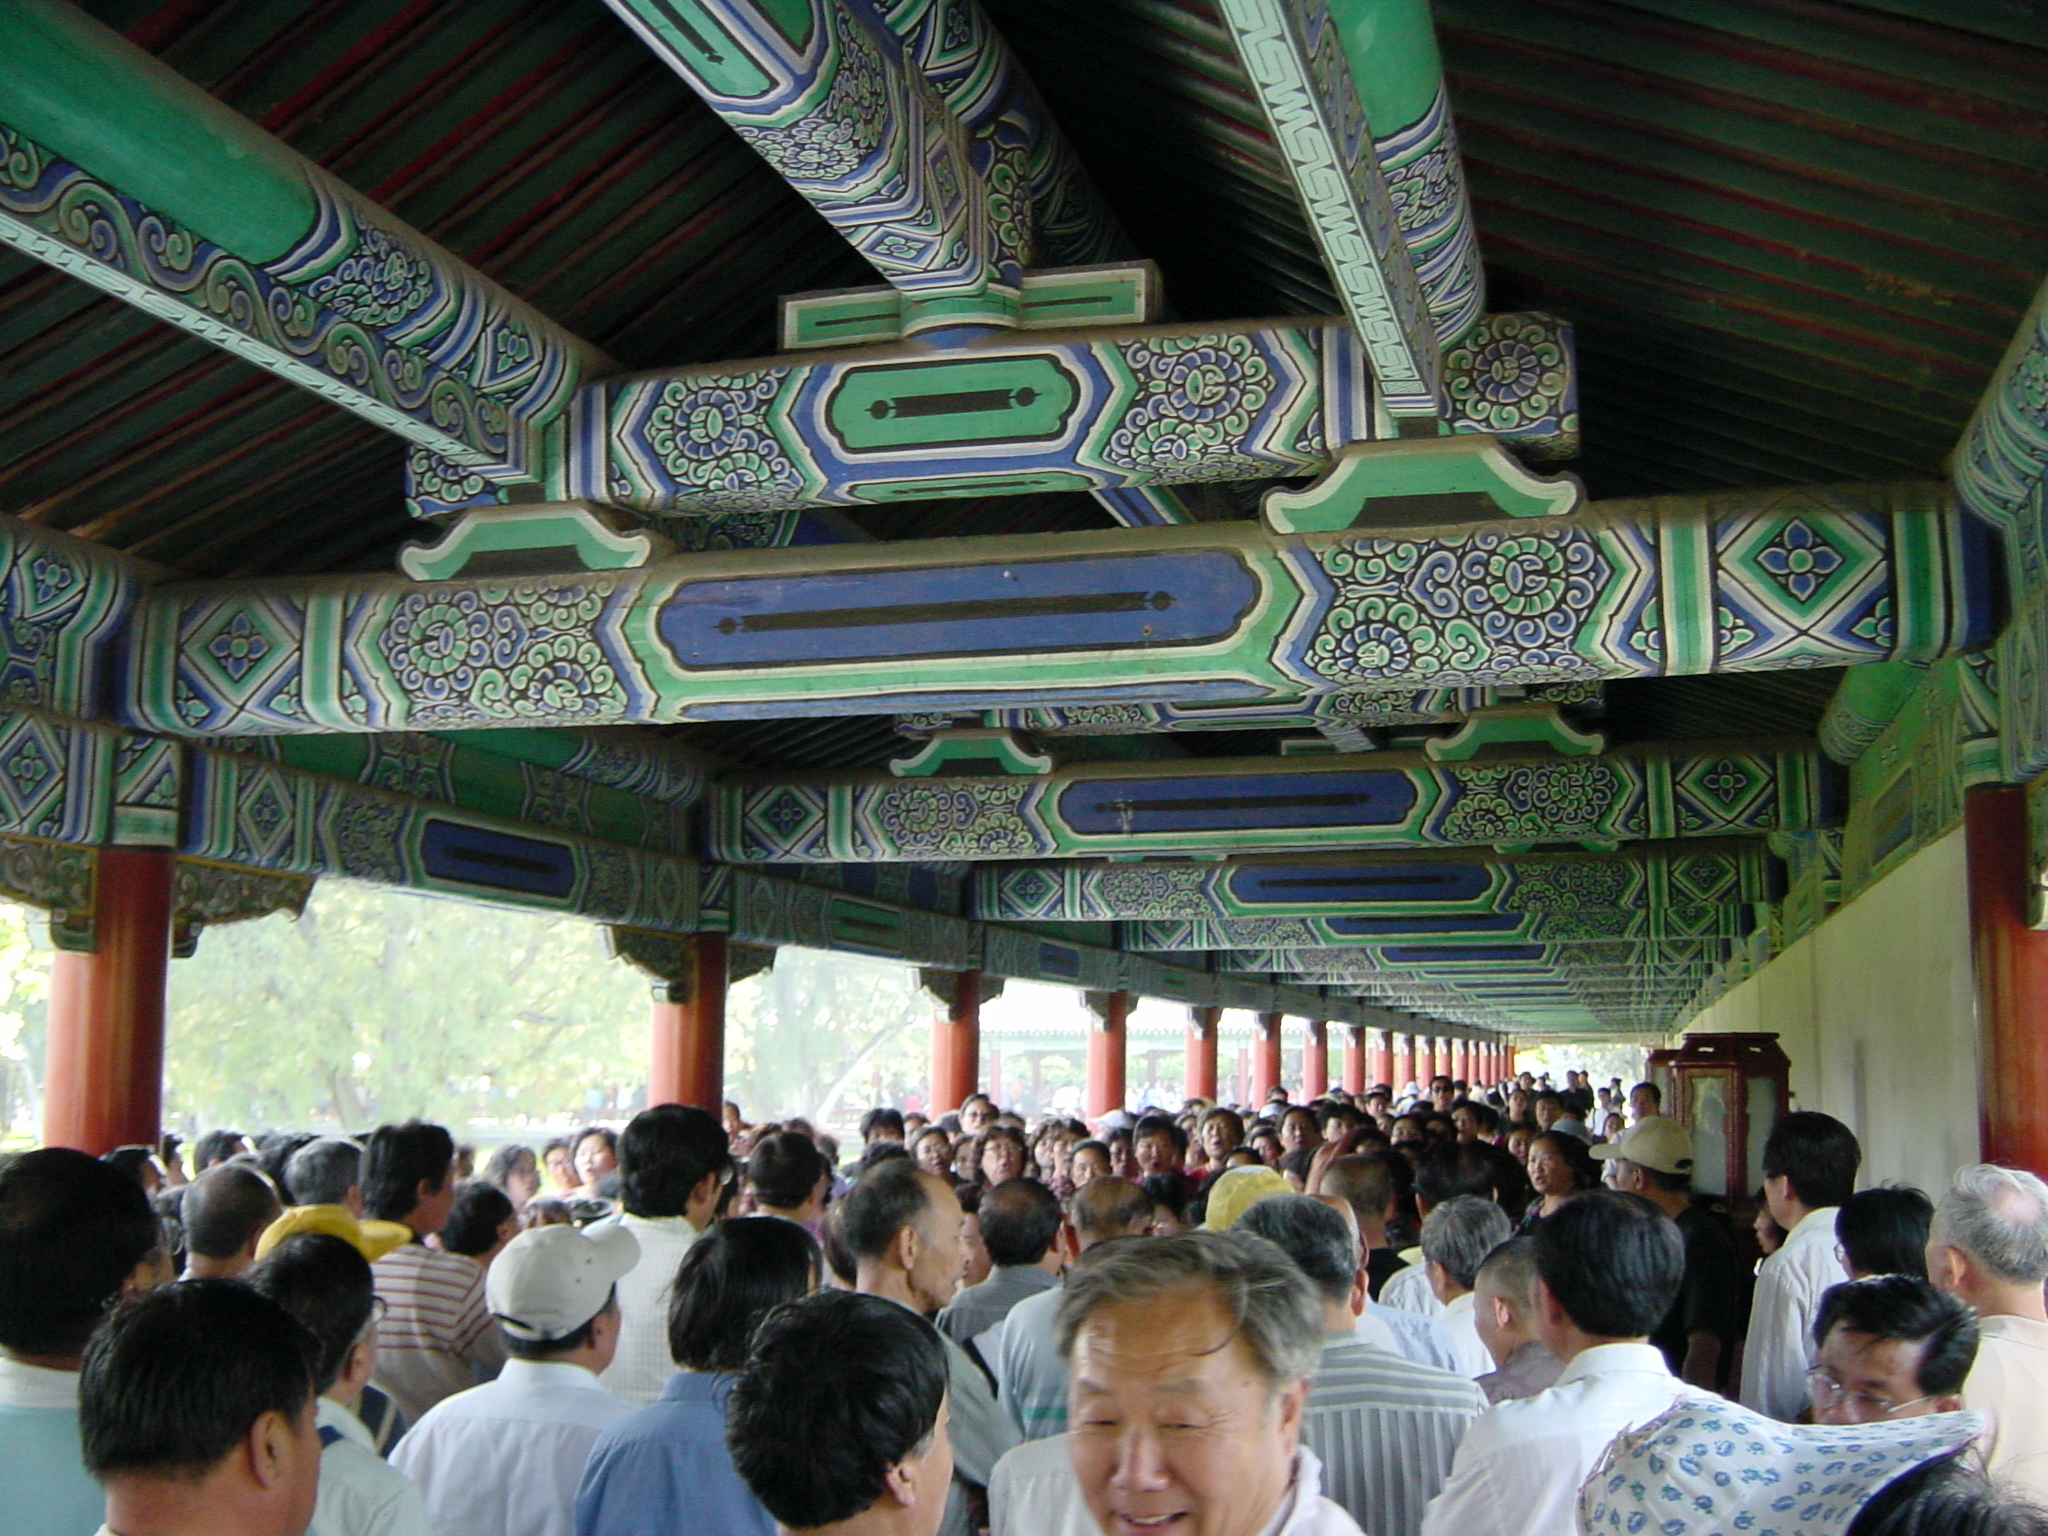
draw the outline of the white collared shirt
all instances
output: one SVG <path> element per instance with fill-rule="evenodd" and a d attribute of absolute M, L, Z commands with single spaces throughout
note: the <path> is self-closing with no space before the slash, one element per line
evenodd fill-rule
<path fill-rule="evenodd" d="M 1996 1314 L 1980 1318 L 1981 1341 L 1977 1357 L 1962 1390 L 1963 1407 L 1987 1413 L 1991 1427 L 1981 1443 L 1989 1473 L 2033 1501 L 2048 1498 L 2048 1413 L 2043 1410 L 2044 1395 L 2048 1395 L 2048 1323 L 2014 1316 Z"/>
<path fill-rule="evenodd" d="M 1577 1536 L 1576 1503 L 1579 1490 L 1615 1436 L 1663 1412 L 1687 1388 L 1670 1371 L 1661 1351 L 1647 1344 L 1623 1343 L 1589 1347 L 1567 1363 L 1555 1386 L 1532 1397 L 1499 1403 L 1475 1420 L 1459 1448 L 1442 1492 L 1430 1502 L 1421 1529 L 1427 1536 Z"/>
<path fill-rule="evenodd" d="M 1476 1293 L 1468 1292 L 1445 1304 L 1440 1319 L 1450 1337 L 1452 1347 L 1457 1359 L 1457 1373 L 1475 1381 L 1495 1369 L 1495 1362 L 1479 1335 L 1476 1324 Z"/>
<path fill-rule="evenodd" d="M 1757 1412 L 1789 1423 L 1809 1404 L 1806 1373 L 1812 1362 L 1811 1327 L 1823 1292 L 1848 1278 L 1837 1253 L 1836 1206 L 1812 1210 L 1797 1223 L 1780 1248 L 1764 1260 L 1757 1275 L 1738 1401 Z"/>
<path fill-rule="evenodd" d="M 701 1234 L 686 1217 L 644 1217 L 628 1213 L 615 1219 L 637 1239 L 640 1253 L 634 1268 L 616 1284 L 621 1318 L 615 1360 L 600 1378 L 606 1390 L 636 1407 L 655 1403 L 670 1376 L 679 1368 L 670 1355 L 667 1328 L 671 1288 L 681 1260 Z"/>
<path fill-rule="evenodd" d="M 1066 1433 L 1022 1443 L 999 1460 L 989 1481 L 990 1536 L 1101 1536 L 1072 1468 Z M 1341 1507 L 1321 1494 L 1322 1464 L 1306 1446 L 1297 1448 L 1287 1487 L 1261 1536 L 1363 1536 L 1358 1525 Z"/>
<path fill-rule="evenodd" d="M 316 1423 L 322 1431 L 333 1431 L 337 1439 L 323 1432 L 317 1508 L 307 1536 L 435 1536 L 421 1494 L 411 1481 L 377 1453 L 373 1440 L 359 1418 L 347 1408 L 322 1395 L 316 1402 Z"/>
<path fill-rule="evenodd" d="M 1442 1317 L 1443 1305 L 1428 1282 L 1426 1265 L 1418 1248 L 1405 1251 L 1403 1257 L 1409 1260 L 1407 1267 L 1397 1272 L 1386 1281 L 1378 1299 L 1383 1305 L 1431 1317 Z"/>
<path fill-rule="evenodd" d="M 392 1464 L 419 1486 L 435 1536 L 574 1536 L 573 1502 L 590 1450 L 601 1433 L 633 1412 L 634 1407 L 606 1391 L 595 1374 L 579 1365 L 512 1359 L 497 1380 L 443 1400 L 404 1436 L 392 1453 Z"/>

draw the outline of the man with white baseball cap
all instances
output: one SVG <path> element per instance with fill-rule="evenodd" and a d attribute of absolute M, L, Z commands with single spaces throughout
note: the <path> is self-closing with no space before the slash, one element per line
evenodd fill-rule
<path fill-rule="evenodd" d="M 1691 1201 L 1694 1148 L 1691 1133 L 1677 1120 L 1657 1114 L 1638 1119 L 1617 1142 L 1593 1146 L 1592 1157 L 1611 1163 L 1609 1182 L 1617 1189 L 1642 1196 L 1675 1222 L 1685 1244 L 1685 1269 L 1680 1291 L 1664 1321 L 1650 1334 L 1650 1342 L 1663 1351 L 1672 1370 L 1691 1385 L 1710 1391 L 1725 1391 L 1742 1327 L 1743 1267 L 1731 1232 L 1721 1219 Z"/>
<path fill-rule="evenodd" d="M 421 1488 L 436 1536 L 574 1536 L 574 1497 L 591 1447 L 602 1432 L 634 1411 L 634 1405 L 613 1396 L 597 1380 L 617 1352 L 620 1315 L 614 1286 L 638 1262 L 639 1246 L 631 1231 L 617 1225 L 585 1229 L 557 1224 L 520 1233 L 500 1252 L 486 1276 L 486 1299 L 511 1357 L 498 1379 L 449 1397 L 432 1408 L 395 1448 L 391 1461 Z"/>

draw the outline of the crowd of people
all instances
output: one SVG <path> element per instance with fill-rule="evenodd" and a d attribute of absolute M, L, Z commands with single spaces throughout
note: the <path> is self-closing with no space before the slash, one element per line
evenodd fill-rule
<path fill-rule="evenodd" d="M 355 1138 L 214 1131 L 185 1147 L 26 1151 L 0 1160 L 0 1529 L 12 1536 L 728 1536 L 827 1531 L 852 1536 L 1480 1536 L 1752 1532 L 1783 1536 L 2048 1536 L 2048 1185 L 2026 1170 L 1964 1167 L 1937 1199 L 1905 1186 L 1857 1187 L 1862 1154 L 1853 1130 L 1823 1113 L 1791 1112 L 1770 1129 L 1753 1221 L 1693 1192 L 1693 1136 L 1663 1112 L 1657 1087 L 1522 1076 L 1363 1093 L 1026 1123 L 979 1093 L 943 1117 L 870 1110 L 855 1154 L 802 1120 L 757 1125 L 673 1103 L 545 1145 L 498 1147 L 482 1166 L 438 1124 L 388 1123 Z"/>

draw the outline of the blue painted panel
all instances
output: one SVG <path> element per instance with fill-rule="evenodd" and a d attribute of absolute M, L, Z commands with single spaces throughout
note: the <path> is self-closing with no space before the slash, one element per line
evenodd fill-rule
<path fill-rule="evenodd" d="M 1241 559 L 1230 552 L 1197 550 L 1158 556 L 978 563 L 916 571 L 873 571 L 684 583 L 664 605 L 657 626 L 661 640 L 685 669 L 708 670 L 1076 651 L 1107 647 L 1145 648 L 1212 643 L 1234 634 L 1259 597 L 1259 581 Z"/>
<path fill-rule="evenodd" d="M 1041 944 L 1038 949 L 1038 962 L 1045 975 L 1056 978 L 1078 980 L 1081 972 L 1080 956 L 1078 952 L 1067 947 L 1051 944 Z"/>
<path fill-rule="evenodd" d="M 421 849 L 425 873 L 431 878 L 483 888 L 563 899 L 571 896 L 576 881 L 573 850 L 561 844 L 492 831 L 430 817 L 422 833 Z"/>
<path fill-rule="evenodd" d="M 1413 776 L 1397 770 L 1361 770 L 1352 772 L 1232 774 L 1207 781 L 1198 777 L 1082 779 L 1069 783 L 1057 794 L 1058 815 L 1077 834 L 1126 834 L 1210 830 L 1371 827 L 1399 824 L 1413 814 L 1418 792 Z"/>
<path fill-rule="evenodd" d="M 1333 917 L 1325 920 L 1332 934 L 1350 937 L 1367 937 L 1386 934 L 1431 934 L 1512 932 L 1520 928 L 1526 918 L 1519 913 L 1498 913 L 1401 918 Z M 1488 953 L 1492 951 L 1469 951 L 1473 953 Z"/>
<path fill-rule="evenodd" d="M 1389 946 L 1379 952 L 1382 959 L 1389 965 L 1412 965 L 1456 961 L 1538 962 L 1545 958 L 1546 952 L 1543 945 L 1511 945 L 1460 947 L 1425 945 Z"/>
<path fill-rule="evenodd" d="M 1263 865 L 1232 868 L 1226 880 L 1230 895 L 1246 905 L 1345 900 L 1361 902 L 1471 901 L 1482 897 L 1491 887 L 1493 872 L 1483 864 L 1418 863 L 1347 866 L 1319 865 L 1283 866 Z"/>

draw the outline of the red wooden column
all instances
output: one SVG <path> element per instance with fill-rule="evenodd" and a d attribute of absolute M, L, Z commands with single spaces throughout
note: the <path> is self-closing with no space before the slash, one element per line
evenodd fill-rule
<path fill-rule="evenodd" d="M 2040 1111 L 2048 1099 L 2048 933 L 2027 927 L 2029 833 L 2025 790 L 2014 787 L 1979 787 L 1965 793 L 1965 819 L 1970 908 L 1981 1029 L 1981 1151 L 1986 1160 L 2032 1169 L 2048 1168 L 2048 1119 Z"/>
<path fill-rule="evenodd" d="M 1391 1032 L 1384 1029 L 1374 1028 L 1368 1030 L 1367 1088 L 1377 1084 L 1390 1084 L 1393 1078 L 1394 1068 Z"/>
<path fill-rule="evenodd" d="M 1448 1037 L 1435 1037 L 1432 1041 L 1432 1076 L 1451 1076 L 1452 1062 L 1451 1046 Z"/>
<path fill-rule="evenodd" d="M 981 975 L 977 972 L 955 972 L 946 1013 L 933 1022 L 930 1098 L 934 1115 L 959 1107 L 978 1087 L 980 1040 Z"/>
<path fill-rule="evenodd" d="M 99 1154 L 121 1145 L 154 1143 L 160 1134 L 167 972 L 171 943 L 173 854 L 170 850 L 108 847 L 97 851 L 93 953 L 59 951 L 53 954 L 49 1002 L 43 1133 L 45 1143 Z"/>
<path fill-rule="evenodd" d="M 1086 1069 L 1086 1101 L 1088 1117 L 1096 1118 L 1126 1106 L 1126 1028 L 1130 999 L 1128 992 L 1088 994 L 1088 1005 L 1096 1019 L 1089 1033 Z"/>
<path fill-rule="evenodd" d="M 1341 1073 L 1344 1092 L 1355 1095 L 1362 1094 L 1366 1086 L 1367 1026 L 1355 1024 L 1347 1026 L 1343 1044 Z"/>
<path fill-rule="evenodd" d="M 1329 1057 L 1327 1020 L 1312 1019 L 1308 1021 L 1304 1052 L 1302 1093 L 1304 1098 L 1312 1100 L 1326 1094 L 1329 1089 Z"/>
<path fill-rule="evenodd" d="M 728 946 L 724 933 L 700 933 L 687 936 L 686 973 L 681 980 L 655 988 L 648 1096 L 649 1104 L 674 1103 L 698 1106 L 717 1115 L 722 1105 Z"/>
<path fill-rule="evenodd" d="M 1185 1096 L 1215 1100 L 1218 1095 L 1218 1038 L 1222 1008 L 1213 1006 L 1196 1006 L 1189 1009 L 1189 1020 L 1185 1034 L 1186 1063 L 1185 1068 Z"/>
<path fill-rule="evenodd" d="M 1453 1051 L 1454 1067 L 1452 1075 L 1455 1079 L 1464 1081 L 1469 1087 L 1475 1080 L 1474 1060 L 1472 1042 L 1461 1039 L 1454 1043 Z"/>
<path fill-rule="evenodd" d="M 1253 1075 L 1251 1103 L 1255 1110 L 1262 1106 L 1271 1090 L 1281 1082 L 1282 1038 L 1282 1015 L 1278 1013 L 1258 1013 L 1256 1017 L 1256 1031 L 1253 1048 Z"/>
<path fill-rule="evenodd" d="M 1408 1084 L 1415 1081 L 1417 1074 L 1416 1037 L 1411 1034 L 1396 1032 L 1392 1036 L 1392 1086 L 1397 1095 L 1403 1091 Z"/>

